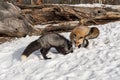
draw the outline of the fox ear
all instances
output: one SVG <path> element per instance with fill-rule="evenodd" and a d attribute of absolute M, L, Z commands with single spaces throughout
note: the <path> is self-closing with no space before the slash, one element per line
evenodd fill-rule
<path fill-rule="evenodd" d="M 86 37 L 86 39 L 93 39 L 98 37 L 100 33 L 99 29 L 96 27 L 91 27 L 89 32 Z"/>

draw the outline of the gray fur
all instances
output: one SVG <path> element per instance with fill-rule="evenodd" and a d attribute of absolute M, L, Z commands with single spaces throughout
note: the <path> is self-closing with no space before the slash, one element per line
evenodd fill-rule
<path fill-rule="evenodd" d="M 42 49 L 40 51 L 44 59 L 51 59 L 46 56 L 46 55 L 50 49 L 52 47 L 53 47 L 59 52 L 65 55 L 71 52 L 73 52 L 73 50 L 72 43 L 64 37 L 56 33 L 50 33 L 52 34 L 47 34 L 43 35 L 38 39 L 30 43 L 25 50 L 22 55 L 24 55 L 28 56 L 34 51 L 38 49 Z"/>

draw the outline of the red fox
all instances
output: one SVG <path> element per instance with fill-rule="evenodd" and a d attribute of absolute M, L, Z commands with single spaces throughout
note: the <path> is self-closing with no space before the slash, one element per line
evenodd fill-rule
<path fill-rule="evenodd" d="M 82 46 L 83 47 L 87 47 L 89 43 L 88 40 L 89 39 L 93 39 L 97 37 L 98 37 L 99 33 L 99 29 L 95 27 L 91 27 L 91 28 L 87 26 L 80 26 L 75 28 L 71 31 L 70 35 L 70 39 L 72 42 L 73 43 L 76 45 L 74 46 L 80 48 Z"/>
<path fill-rule="evenodd" d="M 71 42 L 67 39 L 59 34 L 55 33 L 51 33 L 49 34 L 45 34 L 43 35 L 38 39 L 30 43 L 26 48 L 22 54 L 22 60 L 25 60 L 30 54 L 36 50 L 40 49 L 40 51 L 44 59 L 52 59 L 46 56 L 51 47 L 53 47 L 60 53 L 65 55 L 69 53 L 72 53 L 73 51 L 72 42 Z"/>

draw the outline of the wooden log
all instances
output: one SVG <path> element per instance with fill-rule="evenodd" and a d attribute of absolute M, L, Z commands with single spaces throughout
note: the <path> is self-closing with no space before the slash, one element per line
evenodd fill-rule
<path fill-rule="evenodd" d="M 79 23 L 79 21 L 72 21 L 68 22 L 65 22 L 57 24 L 53 24 L 52 26 L 52 24 L 48 26 L 43 29 L 42 30 L 42 35 L 43 33 L 54 32 L 68 32 L 75 28 Z"/>
<path fill-rule="evenodd" d="M 40 25 L 36 25 L 32 28 L 34 29 L 32 33 L 32 35 L 39 35 L 53 32 L 61 33 L 62 32 L 68 32 L 75 28 L 79 23 L 79 21 L 65 21 L 67 22 L 62 22 L 58 24 L 54 24 Z"/>
<path fill-rule="evenodd" d="M 64 5 L 43 5 L 45 4 L 39 5 L 23 5 L 27 7 L 23 8 L 20 8 L 23 10 L 21 10 L 15 6 L 9 3 L 2 3 L 1 2 L 2 7 L 0 9 L 3 9 L 3 11 L 0 11 L 0 35 L 11 36 L 19 36 L 19 37 L 27 35 L 30 33 L 33 34 L 38 34 L 36 33 L 37 31 L 40 35 L 42 30 L 42 32 L 48 31 L 46 32 L 59 31 L 57 32 L 64 31 L 68 31 L 72 30 L 75 26 L 79 24 L 80 25 L 93 25 L 106 23 L 112 21 L 120 20 L 120 11 L 118 9 L 106 8 L 101 8 L 97 7 L 93 8 L 83 7 L 76 7 Z M 71 26 L 67 24 L 56 26 L 52 25 L 43 29 L 39 29 L 37 30 L 33 28 L 35 27 L 31 27 L 28 25 L 32 25 L 33 26 L 39 24 L 59 24 L 68 22 L 69 24 L 69 21 L 76 21 L 80 22 L 73 26 Z M 6 4 L 8 5 L 9 4 L 9 8 L 7 5 L 6 7 Z M 5 5 L 5 9 L 3 8 Z"/>
<path fill-rule="evenodd" d="M 55 4 L 51 5 L 53 4 L 46 4 L 36 5 L 32 5 L 20 4 L 14 4 L 17 6 L 22 9 L 40 9 L 50 7 L 57 7 L 59 5 L 53 5 Z"/>
<path fill-rule="evenodd" d="M 10 3 L 4 2 L 0 2 L 0 36 L 5 36 L 5 37 L 9 36 L 14 37 L 12 36 L 17 37 L 22 37 L 28 34 L 29 34 L 30 25 L 29 24 L 27 21 L 28 20 L 26 20 L 22 17 L 20 13 L 20 9 L 16 6 L 15 6 Z"/>
<path fill-rule="evenodd" d="M 0 36 L 21 37 L 28 35 L 38 35 L 51 32 L 61 32 L 66 31 L 64 32 L 70 31 L 78 25 L 95 25 L 107 23 L 113 21 L 120 20 L 120 11 L 119 9 L 105 8 L 100 8 L 98 7 L 94 8 L 80 7 L 76 7 L 64 5 L 28 5 L 24 5 L 27 7 L 23 8 L 19 9 L 19 8 L 9 3 L 0 3 Z M 43 25 L 49 24 L 47 27 L 43 28 L 37 28 L 34 26 L 38 24 Z"/>
<path fill-rule="evenodd" d="M 49 4 L 47 3 L 52 4 L 91 4 L 95 3 L 106 4 L 115 5 L 119 5 L 120 4 L 120 0 L 4 0 L 4 1 L 15 2 L 13 3 L 17 2 L 19 4 L 42 4 L 40 3 L 47 4 L 45 3 Z M 42 1 L 43 1 L 43 2 L 42 3 Z M 2 1 L 3 1 L 3 0 L 2 0 Z"/>
<path fill-rule="evenodd" d="M 24 5 L 24 10 L 22 5 L 22 7 L 20 6 L 22 9 L 22 13 L 26 15 L 30 14 L 29 15 L 29 20 L 31 20 L 31 21 L 34 25 L 38 24 L 53 23 L 57 23 L 65 21 L 75 21 L 77 20 L 82 22 L 81 25 L 90 25 L 99 24 L 108 23 L 110 21 L 115 21 L 120 19 L 119 15 L 120 11 L 117 9 L 113 9 L 109 7 L 102 7 L 104 8 L 98 7 L 93 8 L 85 7 L 77 7 L 65 5 L 55 5 L 47 4 L 44 4 L 40 5 Z M 110 19 L 109 21 L 107 20 L 105 22 L 105 18 L 108 19 Z"/>

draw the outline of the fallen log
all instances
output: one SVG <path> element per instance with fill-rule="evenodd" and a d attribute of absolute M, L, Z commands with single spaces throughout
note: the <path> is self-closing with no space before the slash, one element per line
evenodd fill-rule
<path fill-rule="evenodd" d="M 18 7 L 13 5 L 13 4 L 6 2 L 0 2 L 0 38 L 1 36 L 4 37 L 2 36 L 7 37 L 22 37 L 27 35 L 28 33 L 29 35 L 30 29 L 29 31 L 30 27 L 30 26 L 27 20 L 24 19 L 20 13 L 21 13 L 19 8 Z"/>
<path fill-rule="evenodd" d="M 18 37 L 22 37 L 28 35 L 38 35 L 51 32 L 57 32 L 70 31 L 78 25 L 95 25 L 108 23 L 108 22 L 120 20 L 120 10 L 118 9 L 114 9 L 106 7 L 101 8 L 99 7 L 92 8 L 84 7 L 77 7 L 65 5 L 48 5 L 44 4 L 40 5 L 23 5 L 27 7 L 23 7 L 25 8 L 18 6 L 22 9 L 17 8 L 19 7 L 13 5 L 9 3 L 0 3 L 0 36 Z M 49 25 L 43 28 L 36 28 L 36 25 L 45 25 L 47 24 Z M 9 6 L 6 6 L 7 5 Z"/>
<path fill-rule="evenodd" d="M 39 5 L 19 5 L 19 6 L 22 10 L 22 14 L 27 15 L 29 15 L 28 20 L 30 20 L 31 23 L 35 25 L 38 24 L 44 24 L 55 23 L 59 23 L 65 21 L 77 21 L 75 20 L 81 21 L 81 25 L 93 25 L 107 23 L 110 21 L 113 21 L 120 20 L 120 13 L 119 9 L 113 9 L 109 7 L 102 7 L 104 8 L 98 7 L 93 8 L 83 7 L 77 7 L 65 5 L 58 5 L 46 4 L 43 4 Z"/>

